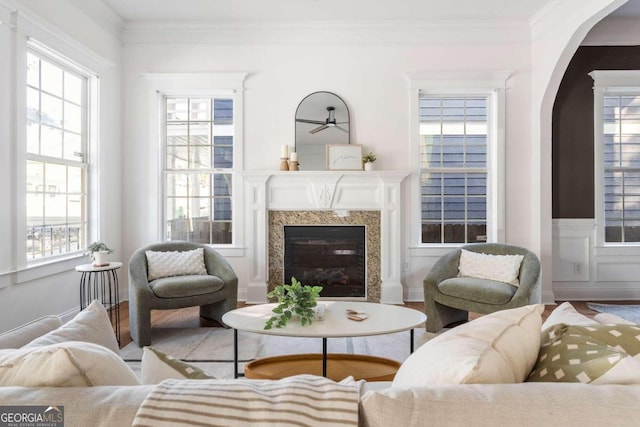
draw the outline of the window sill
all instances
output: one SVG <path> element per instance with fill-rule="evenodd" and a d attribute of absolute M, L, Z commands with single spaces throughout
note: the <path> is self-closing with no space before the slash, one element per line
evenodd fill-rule
<path fill-rule="evenodd" d="M 0 274 L 0 288 L 5 287 L 10 283 L 20 284 L 43 278 L 49 276 L 72 270 L 82 261 L 86 259 L 84 253 L 77 253 L 61 258 L 57 258 L 54 260 L 45 261 L 33 264 L 21 269 Z"/>
<path fill-rule="evenodd" d="M 232 246 L 210 245 L 209 246 L 213 249 L 220 253 L 223 257 L 244 257 L 246 248 L 242 247 Z"/>
<path fill-rule="evenodd" d="M 409 248 L 409 255 L 412 257 L 440 257 L 464 245 L 465 244 L 441 244 L 439 245 L 427 245 L 413 246 Z"/>

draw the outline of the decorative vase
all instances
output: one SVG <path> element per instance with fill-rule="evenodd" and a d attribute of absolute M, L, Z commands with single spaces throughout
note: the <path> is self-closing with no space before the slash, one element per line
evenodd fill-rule
<path fill-rule="evenodd" d="M 108 264 L 107 260 L 106 262 L 106 256 L 110 253 L 107 251 L 95 251 L 97 252 L 93 252 L 93 259 L 94 257 L 93 265 L 96 266 L 104 266 Z"/>
<path fill-rule="evenodd" d="M 372 171 L 374 168 L 374 163 L 372 162 L 368 162 L 364 163 L 364 170 L 367 171 Z"/>

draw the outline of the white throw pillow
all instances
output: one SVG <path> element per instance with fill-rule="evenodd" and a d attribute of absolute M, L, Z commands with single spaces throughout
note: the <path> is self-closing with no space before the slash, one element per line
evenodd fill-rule
<path fill-rule="evenodd" d="M 145 251 L 147 261 L 148 279 L 150 281 L 165 277 L 188 275 L 208 275 L 204 261 L 204 248 L 198 248 L 190 251 Z"/>
<path fill-rule="evenodd" d="M 33 348 L 23 348 L 16 350 L 0 350 L 0 386 L 50 387 L 63 387 L 113 385 L 138 385 L 139 381 L 134 373 L 119 356 L 102 346 L 90 343 L 72 341 Z"/>
<path fill-rule="evenodd" d="M 568 302 L 564 302 L 552 311 L 543 324 L 541 329 L 544 330 L 554 325 L 562 323 L 569 325 L 590 325 L 598 323 L 598 322 L 581 314 Z"/>
<path fill-rule="evenodd" d="M 157 384 L 167 379 L 213 379 L 216 378 L 207 374 L 199 368 L 175 358 L 152 347 L 148 346 L 143 348 L 143 354 L 141 364 L 141 384 Z"/>
<path fill-rule="evenodd" d="M 99 301 L 94 300 L 89 306 L 80 312 L 71 320 L 60 327 L 42 336 L 35 339 L 22 348 L 33 348 L 70 341 L 78 341 L 92 343 L 103 346 L 119 355 L 119 346 L 116 338 L 106 310 Z"/>
<path fill-rule="evenodd" d="M 460 257 L 458 276 L 462 276 L 473 277 L 503 282 L 516 286 L 519 286 L 519 276 L 520 268 L 524 255 L 496 255 L 472 252 L 462 249 Z"/>
<path fill-rule="evenodd" d="M 453 384 L 473 384 L 520 383 L 527 377 L 536 361 L 540 346 L 541 313 L 545 310 L 543 305 L 528 306 L 495 312 L 454 328 L 428 341 L 413 353 L 400 367 L 392 383 L 392 387 L 405 387 Z"/>

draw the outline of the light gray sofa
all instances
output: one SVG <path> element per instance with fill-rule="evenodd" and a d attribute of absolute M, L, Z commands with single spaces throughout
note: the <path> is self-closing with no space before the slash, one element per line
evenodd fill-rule
<path fill-rule="evenodd" d="M 405 426 L 486 426 L 507 425 L 530 426 L 623 426 L 637 425 L 640 400 L 640 385 L 617 385 L 599 386 L 559 383 L 483 384 L 405 388 L 389 388 L 390 383 L 367 383 L 360 402 L 359 425 L 372 427 Z M 32 388 L 28 387 L 0 387 L 0 405 L 64 405 L 65 427 L 84 426 L 130 426 L 138 409 L 147 395 L 153 390 L 153 385 L 131 386 L 61 387 Z M 49 320 L 39 331 L 36 323 L 29 326 L 23 342 L 18 339 L 22 334 L 20 328 L 0 338 L 0 348 L 13 347 L 26 343 L 39 333 L 44 333 L 57 325 Z"/>

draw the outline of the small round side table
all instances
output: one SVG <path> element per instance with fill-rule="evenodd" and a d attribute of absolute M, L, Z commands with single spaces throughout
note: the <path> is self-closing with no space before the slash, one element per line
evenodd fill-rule
<path fill-rule="evenodd" d="M 104 266 L 95 266 L 92 264 L 87 264 L 76 266 L 75 270 L 82 273 L 80 284 L 80 306 L 81 310 L 85 309 L 94 299 L 98 299 L 103 305 L 107 311 L 111 322 L 115 330 L 116 339 L 120 344 L 119 305 L 119 294 L 117 270 L 122 267 L 122 262 L 111 262 Z"/>

